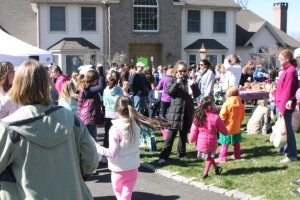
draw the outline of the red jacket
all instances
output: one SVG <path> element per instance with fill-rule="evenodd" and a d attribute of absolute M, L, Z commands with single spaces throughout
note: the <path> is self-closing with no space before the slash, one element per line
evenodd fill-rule
<path fill-rule="evenodd" d="M 194 142 L 195 144 L 195 148 L 199 151 L 208 153 L 215 152 L 217 148 L 218 144 L 217 139 L 218 141 L 217 132 L 218 131 L 222 133 L 222 134 L 226 135 L 228 134 L 228 130 L 227 130 L 225 125 L 217 113 L 211 112 L 207 112 L 205 122 L 203 126 L 198 126 L 194 121 L 190 129 L 189 142 Z"/>

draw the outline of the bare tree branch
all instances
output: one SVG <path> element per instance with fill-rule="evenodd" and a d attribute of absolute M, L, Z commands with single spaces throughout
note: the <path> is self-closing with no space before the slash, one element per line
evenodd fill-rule
<path fill-rule="evenodd" d="M 249 2 L 249 0 L 232 0 L 241 6 L 243 10 L 244 9 L 247 9 L 247 6 Z"/>

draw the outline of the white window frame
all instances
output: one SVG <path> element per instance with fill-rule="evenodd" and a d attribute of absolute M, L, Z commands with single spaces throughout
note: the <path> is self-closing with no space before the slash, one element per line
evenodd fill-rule
<path fill-rule="evenodd" d="M 83 32 L 96 32 L 97 30 L 97 7 L 93 6 L 84 6 L 80 7 L 80 30 Z M 94 8 L 95 10 L 95 20 L 94 18 L 95 22 L 95 29 L 93 30 L 83 30 L 82 23 L 83 18 L 82 17 L 82 9 L 85 8 Z"/>
<path fill-rule="evenodd" d="M 139 5 L 135 4 L 135 1 L 139 1 L 137 0 L 133 0 L 133 32 L 159 32 L 159 5 L 157 0 L 153 0 L 156 1 L 156 5 Z M 156 24 L 157 28 L 153 30 L 141 29 L 140 30 L 136 29 L 135 28 L 135 8 L 156 8 Z M 145 0 L 140 0 L 143 1 Z"/>
<path fill-rule="evenodd" d="M 188 59 L 189 67 L 191 65 L 191 61 L 195 61 L 194 62 L 193 64 L 197 65 L 197 55 L 195 54 L 190 54 L 188 55 Z M 194 56 L 195 58 L 195 60 L 191 60 L 191 56 Z"/>
<path fill-rule="evenodd" d="M 227 12 L 225 11 L 220 10 L 216 10 L 214 11 L 213 12 L 213 24 L 212 29 L 213 27 L 213 33 L 216 34 L 226 34 L 227 32 L 227 20 L 228 16 L 227 18 Z M 215 29 L 215 12 L 220 12 L 225 13 L 225 22 L 224 26 L 225 30 L 224 32 L 216 32 Z"/>
<path fill-rule="evenodd" d="M 67 30 L 67 17 L 66 19 L 67 15 L 67 8 L 64 6 L 60 6 L 56 5 L 58 6 L 50 6 L 49 9 L 49 31 L 52 32 L 66 32 Z M 64 19 L 64 30 L 52 30 L 51 27 L 51 19 L 52 21 L 51 16 L 51 8 L 64 8 L 64 16 L 65 14 Z"/>
<path fill-rule="evenodd" d="M 188 11 L 187 9 L 186 16 L 186 32 L 188 33 L 192 33 L 190 34 L 195 33 L 201 33 L 201 17 L 202 19 L 201 12 L 202 14 L 201 10 L 195 10 L 189 9 Z M 188 20 L 189 21 L 188 15 L 189 11 L 198 11 L 199 13 L 200 18 L 199 21 L 199 31 L 197 31 L 193 32 L 188 30 L 189 26 Z"/>

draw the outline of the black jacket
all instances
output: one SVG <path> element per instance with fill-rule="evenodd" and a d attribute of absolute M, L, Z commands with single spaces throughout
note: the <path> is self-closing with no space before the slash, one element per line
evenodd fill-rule
<path fill-rule="evenodd" d="M 194 103 L 192 98 L 189 94 L 189 86 L 186 78 L 185 81 L 184 79 L 183 84 L 180 84 L 176 82 L 177 78 L 172 78 L 167 85 L 167 93 L 172 97 L 171 104 L 169 110 L 169 111 L 166 117 L 170 124 L 170 129 L 180 130 L 184 131 L 188 133 L 191 127 L 191 126 L 193 119 L 194 107 Z M 192 84 L 191 87 L 193 94 L 194 97 L 198 97 L 200 93 L 199 89 L 196 84 Z"/>

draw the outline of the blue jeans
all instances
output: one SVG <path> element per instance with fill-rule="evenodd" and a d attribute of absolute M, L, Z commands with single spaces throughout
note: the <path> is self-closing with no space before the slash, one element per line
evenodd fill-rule
<path fill-rule="evenodd" d="M 97 126 L 95 125 L 86 125 L 87 128 L 90 134 L 95 141 L 97 141 Z"/>
<path fill-rule="evenodd" d="M 136 111 L 142 114 L 144 114 L 145 109 L 146 105 L 146 97 L 144 96 L 130 95 L 131 98 L 133 102 L 134 107 Z"/>
<path fill-rule="evenodd" d="M 297 158 L 297 151 L 296 140 L 294 132 L 292 126 L 292 112 L 288 111 L 287 110 L 284 114 L 285 124 L 286 122 L 287 138 L 287 147 L 286 149 L 287 153 L 287 157 L 290 158 Z M 280 152 L 284 152 L 284 147 L 280 149 Z M 276 107 L 276 113 L 279 113 L 278 109 Z"/>

